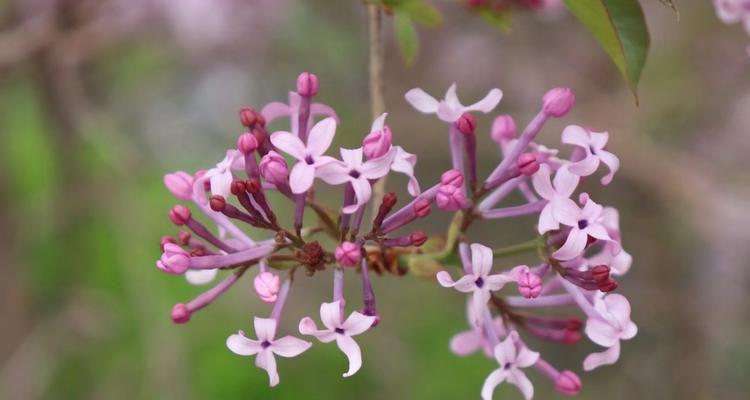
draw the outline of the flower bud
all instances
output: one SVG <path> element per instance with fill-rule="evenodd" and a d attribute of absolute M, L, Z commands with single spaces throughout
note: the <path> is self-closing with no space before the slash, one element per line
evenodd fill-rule
<path fill-rule="evenodd" d="M 457 128 L 462 134 L 469 135 L 474 134 L 476 127 L 476 119 L 472 114 L 468 113 L 463 113 L 460 117 L 456 123 Z"/>
<path fill-rule="evenodd" d="M 177 172 L 166 174 L 163 179 L 165 185 L 170 192 L 177 198 L 183 200 L 192 200 L 192 188 L 194 180 L 191 175 L 183 171 L 177 171 Z"/>
<path fill-rule="evenodd" d="M 559 87 L 549 90 L 543 97 L 543 111 L 547 116 L 559 118 L 567 114 L 571 110 L 575 103 L 575 96 L 570 88 L 563 87 Z"/>
<path fill-rule="evenodd" d="M 176 225 L 184 225 L 191 217 L 191 211 L 186 207 L 182 205 L 176 205 L 169 211 L 169 217 L 172 222 Z"/>
<path fill-rule="evenodd" d="M 593 278 L 596 282 L 605 282 L 609 279 L 610 275 L 610 268 L 606 265 L 598 265 L 591 269 L 591 273 Z"/>
<path fill-rule="evenodd" d="M 436 199 L 437 207 L 445 211 L 452 212 L 465 208 L 467 205 L 467 200 L 461 187 L 457 187 L 450 184 L 444 184 L 440 186 Z"/>
<path fill-rule="evenodd" d="M 260 173 L 266 181 L 275 185 L 283 185 L 287 183 L 289 172 L 287 163 L 283 157 L 278 153 L 272 150 L 262 157 L 259 167 Z"/>
<path fill-rule="evenodd" d="M 315 96 L 318 92 L 319 88 L 319 84 L 318 77 L 314 74 L 307 72 L 303 72 L 298 76 L 297 83 L 297 93 L 302 96 L 307 97 L 311 97 Z"/>
<path fill-rule="evenodd" d="M 239 136 L 237 142 L 237 146 L 238 150 L 244 154 L 250 154 L 258 148 L 258 141 L 254 135 L 250 132 L 246 132 Z"/>
<path fill-rule="evenodd" d="M 459 170 L 452 169 L 445 172 L 441 175 L 441 185 L 447 185 L 455 187 L 460 187 L 463 185 L 464 179 L 462 174 Z"/>
<path fill-rule="evenodd" d="M 493 123 L 491 131 L 491 137 L 493 141 L 499 144 L 515 138 L 516 134 L 516 125 L 514 119 L 509 115 L 501 115 L 496 117 Z"/>
<path fill-rule="evenodd" d="M 163 253 L 160 259 L 156 263 L 157 267 L 163 271 L 174 274 L 182 274 L 188 269 L 190 262 L 190 255 L 178 245 L 169 243 L 165 244 Z"/>
<path fill-rule="evenodd" d="M 616 280 L 610 277 L 606 281 L 602 282 L 597 282 L 599 290 L 605 293 L 614 291 L 619 286 Z"/>
<path fill-rule="evenodd" d="M 163 252 L 165 244 L 176 244 L 176 243 L 173 237 L 169 236 L 162 236 L 162 237 L 160 240 L 160 248 Z"/>
<path fill-rule="evenodd" d="M 372 159 L 380 157 L 386 154 L 392 148 L 392 131 L 388 126 L 384 126 L 382 130 L 371 132 L 363 139 L 363 152 L 368 159 Z"/>
<path fill-rule="evenodd" d="M 188 245 L 189 242 L 191 238 L 191 233 L 186 231 L 180 231 L 178 235 L 179 243 L 183 245 Z"/>
<path fill-rule="evenodd" d="M 521 173 L 525 176 L 531 176 L 535 174 L 539 170 L 540 166 L 538 162 L 535 154 L 529 153 L 521 154 L 517 160 L 517 165 Z"/>
<path fill-rule="evenodd" d="M 257 275 L 254 280 L 254 289 L 261 300 L 267 303 L 273 303 L 277 300 L 280 287 L 280 280 L 279 276 L 271 272 L 262 272 Z"/>
<path fill-rule="evenodd" d="M 412 246 L 414 246 L 418 247 L 422 245 L 426 242 L 428 238 L 423 231 L 416 231 L 410 235 L 410 241 Z"/>
<path fill-rule="evenodd" d="M 265 126 L 265 120 L 261 114 L 254 109 L 250 107 L 245 107 L 240 110 L 240 120 L 242 125 L 248 128 L 252 128 L 254 125 Z"/>
<path fill-rule="evenodd" d="M 526 298 L 534 298 L 538 297 L 541 292 L 542 288 L 542 281 L 540 277 L 535 273 L 526 271 L 522 273 L 517 283 L 519 293 Z"/>
<path fill-rule="evenodd" d="M 555 381 L 555 387 L 557 391 L 565 395 L 576 395 L 580 392 L 582 385 L 580 378 L 573 372 L 569 370 L 566 370 L 561 372 L 558 376 Z"/>
<path fill-rule="evenodd" d="M 336 249 L 334 254 L 336 259 L 342 266 L 347 267 L 352 267 L 358 265 L 361 259 L 361 252 L 360 247 L 355 244 L 356 243 L 346 241 L 340 244 Z"/>
<path fill-rule="evenodd" d="M 241 195 L 246 192 L 246 186 L 245 181 L 239 180 L 235 180 L 231 183 L 230 187 L 230 191 L 233 195 L 237 196 Z"/>
<path fill-rule="evenodd" d="M 576 330 L 570 330 L 566 329 L 564 332 L 563 339 L 563 343 L 566 345 L 570 346 L 575 344 L 579 342 L 582 338 L 582 336 L 580 332 Z"/>
<path fill-rule="evenodd" d="M 245 181 L 245 187 L 248 193 L 253 194 L 257 194 L 259 193 L 261 188 L 261 184 L 259 180 L 256 178 L 250 178 Z"/>
<path fill-rule="evenodd" d="M 211 209 L 216 212 L 223 212 L 226 207 L 226 201 L 224 197 L 220 195 L 212 195 L 209 199 L 209 204 Z"/>
<path fill-rule="evenodd" d="M 421 198 L 414 202 L 414 209 L 415 213 L 419 218 L 423 218 L 430 214 L 431 210 L 431 201 L 423 198 Z"/>
<path fill-rule="evenodd" d="M 173 308 L 171 314 L 171 318 L 174 323 L 179 324 L 183 324 L 189 322 L 190 318 L 191 318 L 191 314 L 186 305 L 182 303 L 177 303 Z"/>

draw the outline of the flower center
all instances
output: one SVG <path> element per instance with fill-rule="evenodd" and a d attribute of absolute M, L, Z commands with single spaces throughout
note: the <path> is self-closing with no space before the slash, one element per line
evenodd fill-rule
<path fill-rule="evenodd" d="M 482 288 L 484 284 L 484 281 L 482 277 L 480 277 L 476 279 L 475 284 L 478 288 Z"/>
<path fill-rule="evenodd" d="M 506 362 L 503 367 L 505 370 L 506 368 L 506 370 L 511 368 L 511 364 L 510 362 Z"/>
<path fill-rule="evenodd" d="M 578 228 L 582 230 L 583 229 L 585 229 L 588 225 L 588 221 L 584 219 L 578 221 Z"/>
<path fill-rule="evenodd" d="M 589 146 L 590 153 L 593 155 L 596 155 L 596 151 L 594 147 L 593 146 Z"/>
<path fill-rule="evenodd" d="M 306 163 L 306 164 L 310 165 L 314 164 L 314 160 L 312 156 L 311 155 L 307 155 L 304 160 Z"/>
<path fill-rule="evenodd" d="M 353 169 L 349 172 L 349 176 L 351 176 L 353 178 L 357 179 L 361 176 L 360 172 L 354 169 Z"/>
<path fill-rule="evenodd" d="M 261 344 L 261 347 L 264 349 L 268 348 L 271 344 L 268 340 L 264 340 Z"/>
<path fill-rule="evenodd" d="M 340 328 L 335 328 L 335 333 L 339 334 L 343 334 L 345 333 L 344 329 Z"/>

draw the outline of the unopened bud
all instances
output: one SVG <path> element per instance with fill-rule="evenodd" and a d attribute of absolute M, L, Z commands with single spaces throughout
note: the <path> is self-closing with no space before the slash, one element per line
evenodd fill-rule
<path fill-rule="evenodd" d="M 171 318 L 174 323 L 179 324 L 183 324 L 189 322 L 190 318 L 191 318 L 191 314 L 186 305 L 182 303 L 177 303 L 173 308 L 171 314 Z"/>
<path fill-rule="evenodd" d="M 318 92 L 319 88 L 319 84 L 318 77 L 314 74 L 307 72 L 303 72 L 298 76 L 297 83 L 297 93 L 302 96 L 309 97 L 315 96 Z"/>
<path fill-rule="evenodd" d="M 430 214 L 431 210 L 431 201 L 423 198 L 421 198 L 414 202 L 414 209 L 415 213 L 419 218 L 423 218 Z"/>
<path fill-rule="evenodd" d="M 412 246 L 414 246 L 418 247 L 422 245 L 426 242 L 428 238 L 424 232 L 420 231 L 416 231 L 410 235 L 410 239 Z"/>
<path fill-rule="evenodd" d="M 266 181 L 275 185 L 282 185 L 287 183 L 289 172 L 287 163 L 283 157 L 275 151 L 271 150 L 262 158 L 259 167 L 260 173 Z"/>
<path fill-rule="evenodd" d="M 574 94 L 570 88 L 562 87 L 549 90 L 543 97 L 543 112 L 548 116 L 558 118 L 567 114 L 573 107 L 576 99 Z"/>
<path fill-rule="evenodd" d="M 566 370 L 561 372 L 558 376 L 555 381 L 555 388 L 558 392 L 562 394 L 571 396 L 576 395 L 580 392 L 582 385 L 580 378 L 573 372 L 569 370 Z"/>
<path fill-rule="evenodd" d="M 355 244 L 356 243 L 346 241 L 340 244 L 336 249 L 334 255 L 336 259 L 342 266 L 347 267 L 352 267 L 358 265 L 361 259 L 361 252 L 360 247 Z"/>
<path fill-rule="evenodd" d="M 392 134 L 391 130 L 388 126 L 384 126 L 382 130 L 369 133 L 363 140 L 363 150 L 364 154 L 368 159 L 372 159 L 380 157 L 386 154 L 392 148 Z"/>
<path fill-rule="evenodd" d="M 606 265 L 598 265 L 591 269 L 591 273 L 593 278 L 596 282 L 605 282 L 609 279 L 610 275 L 610 268 Z"/>
<path fill-rule="evenodd" d="M 441 175 L 441 184 L 450 186 L 459 187 L 463 185 L 464 179 L 462 174 L 459 170 L 452 169 L 445 172 Z"/>
<path fill-rule="evenodd" d="M 526 298 L 534 298 L 538 297 L 541 292 L 542 288 L 542 281 L 540 277 L 536 274 L 532 272 L 525 272 L 521 274 L 521 275 L 517 283 L 519 293 Z"/>
<path fill-rule="evenodd" d="M 240 110 L 240 121 L 242 125 L 248 128 L 252 128 L 255 124 L 261 125 L 261 126 L 265 124 L 265 121 L 260 113 L 259 113 L 254 109 L 250 107 L 245 107 Z"/>
<path fill-rule="evenodd" d="M 516 125 L 514 119 L 509 115 L 501 115 L 496 117 L 493 123 L 491 131 L 491 137 L 493 141 L 499 144 L 515 138 L 516 134 Z"/>
<path fill-rule="evenodd" d="M 226 207 L 226 201 L 224 197 L 220 195 L 212 195 L 209 200 L 209 204 L 212 210 L 218 212 L 223 212 Z"/>
<path fill-rule="evenodd" d="M 244 154 L 250 154 L 258 148 L 258 141 L 254 135 L 250 132 L 246 132 L 239 136 L 237 143 L 237 149 Z"/>
<path fill-rule="evenodd" d="M 193 176 L 183 171 L 178 171 L 173 173 L 167 174 L 164 177 L 164 183 L 168 190 L 176 197 L 182 200 L 192 200 L 192 188 L 194 180 Z"/>
<path fill-rule="evenodd" d="M 468 113 L 463 113 L 456 123 L 458 129 L 462 134 L 469 135 L 474 134 L 476 127 L 476 119 L 472 114 Z"/>
<path fill-rule="evenodd" d="M 176 205 L 169 211 L 169 217 L 172 222 L 176 225 L 183 225 L 189 221 L 191 217 L 191 211 L 186 207 L 182 205 Z"/>
<path fill-rule="evenodd" d="M 277 300 L 280 287 L 280 279 L 278 275 L 265 271 L 267 272 L 262 272 L 257 275 L 254 280 L 254 289 L 261 300 L 267 303 L 273 303 Z"/>
<path fill-rule="evenodd" d="M 531 176 L 535 174 L 539 170 L 540 166 L 538 162 L 535 154 L 529 153 L 525 153 L 520 155 L 517 161 L 517 165 L 521 173 L 525 176 Z"/>

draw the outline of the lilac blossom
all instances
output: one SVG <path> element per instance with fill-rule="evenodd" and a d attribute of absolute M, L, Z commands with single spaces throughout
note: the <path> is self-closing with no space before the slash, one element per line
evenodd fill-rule
<path fill-rule="evenodd" d="M 273 102 L 266 105 L 260 112 L 269 124 L 277 119 L 287 116 L 290 120 L 291 133 L 300 136 L 299 118 L 303 102 L 302 96 L 295 92 L 289 92 L 288 104 L 277 102 Z M 307 126 L 311 126 L 315 116 L 323 116 L 337 120 L 337 116 L 334 110 L 330 107 L 326 105 L 318 103 L 311 103 L 309 106 L 309 118 L 307 122 Z"/>
<path fill-rule="evenodd" d="M 579 178 L 570 172 L 564 167 L 557 170 L 553 181 L 550 177 L 551 171 L 550 167 L 546 165 L 542 165 L 539 170 L 532 178 L 533 185 L 537 193 L 548 202 L 542 210 L 539 217 L 538 230 L 541 235 L 549 231 L 559 229 L 560 225 L 565 217 L 562 213 L 569 206 L 570 198 L 579 183 Z"/>
<path fill-rule="evenodd" d="M 451 123 L 458 121 L 464 113 L 472 111 L 479 111 L 484 113 L 488 113 L 492 111 L 502 99 L 503 94 L 501 90 L 496 88 L 489 91 L 487 95 L 482 99 L 475 103 L 467 106 L 462 105 L 457 96 L 456 92 L 457 88 L 454 82 L 448 89 L 443 100 L 438 101 L 423 90 L 419 88 L 412 89 L 406 93 L 405 98 L 414 108 L 423 113 L 430 114 L 436 114 L 443 121 Z"/>
<path fill-rule="evenodd" d="M 204 186 L 207 181 L 210 185 L 210 190 L 212 194 L 216 194 L 225 197 L 230 193 L 230 186 L 233 180 L 233 171 L 244 170 L 244 157 L 238 150 L 228 150 L 225 158 L 214 167 L 206 171 L 199 176 L 196 176 L 193 186 L 193 196 L 204 204 L 208 202 L 205 195 Z"/>
<path fill-rule="evenodd" d="M 608 132 L 594 132 L 579 126 L 572 125 L 565 128 L 562 134 L 562 143 L 575 145 L 584 152 L 583 158 L 568 165 L 568 170 L 574 174 L 583 177 L 593 174 L 598 168 L 600 163 L 604 163 L 609 168 L 610 172 L 601 179 L 601 183 L 605 185 L 609 184 L 612 180 L 615 173 L 619 168 L 619 159 L 613 154 L 605 150 L 609 136 Z"/>
<path fill-rule="evenodd" d="M 561 202 L 557 205 L 556 214 L 559 221 L 563 224 L 571 227 L 565 242 L 562 247 L 552 254 L 556 258 L 560 260 L 570 260 L 582 254 L 587 245 L 589 236 L 599 240 L 612 241 L 603 223 L 603 207 L 590 199 L 587 199 L 583 208 L 579 208 L 572 200 Z"/>
<path fill-rule="evenodd" d="M 494 349 L 494 356 L 500 367 L 491 373 L 486 379 L 483 385 L 481 393 L 483 400 L 491 400 L 493 392 L 497 385 L 503 382 L 507 382 L 518 387 L 525 399 L 528 400 L 533 397 L 534 389 L 532 384 L 521 369 L 533 366 L 539 358 L 539 353 L 529 350 L 524 344 L 520 342 L 518 333 L 515 331 L 511 331 L 504 341 L 496 345 Z"/>
<path fill-rule="evenodd" d="M 470 329 L 459 333 L 453 336 L 450 341 L 450 348 L 456 355 L 465 356 L 473 353 L 481 349 L 487 357 L 492 357 L 493 351 L 491 343 L 483 326 L 479 323 L 480 319 L 478 315 L 471 299 L 467 299 L 467 316 Z M 501 317 L 497 317 L 493 319 L 494 331 L 501 336 L 508 335 Z"/>
<path fill-rule="evenodd" d="M 620 352 L 620 341 L 633 338 L 637 333 L 637 325 L 630 320 L 631 307 L 629 303 L 625 297 L 619 294 L 609 294 L 595 297 L 594 308 L 598 315 L 589 316 L 585 330 L 587 336 L 595 343 L 608 348 L 603 352 L 590 354 L 583 362 L 584 370 L 589 371 L 603 365 L 613 364 L 618 360 Z"/>

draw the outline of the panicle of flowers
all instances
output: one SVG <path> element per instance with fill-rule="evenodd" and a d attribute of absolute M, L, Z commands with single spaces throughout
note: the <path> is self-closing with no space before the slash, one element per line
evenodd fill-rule
<path fill-rule="evenodd" d="M 525 343 L 530 338 L 574 346 L 584 335 L 606 350 L 588 355 L 581 365 L 586 371 L 618 361 L 621 341 L 632 338 L 638 329 L 630 319 L 630 305 L 623 295 L 612 293 L 619 285 L 617 278 L 628 271 L 633 258 L 622 248 L 617 210 L 597 204 L 586 192 L 573 197 L 580 182 L 605 168 L 600 184 L 609 185 L 619 167 L 619 159 L 607 150 L 608 134 L 571 124 L 560 133 L 561 143 L 570 147 L 569 158 L 535 141 L 548 119 L 566 117 L 576 100 L 569 88 L 555 88 L 544 94 L 540 110 L 518 135 L 515 119 L 508 115 L 497 115 L 487 136 L 496 143 L 502 159 L 485 178 L 477 173 L 478 125 L 473 112 L 491 113 L 502 99 L 502 90 L 493 89 L 479 102 L 466 106 L 459 100 L 455 83 L 439 101 L 420 88 L 406 92 L 406 100 L 420 112 L 435 115 L 446 124 L 451 163 L 436 182 L 424 186 L 415 178 L 416 156 L 392 143 L 398 136 L 386 122 L 387 113 L 379 116 L 363 134 L 360 148 L 331 150 L 339 120 L 333 108 L 312 101 L 322 88 L 315 74 L 301 73 L 287 103 L 273 102 L 257 111 L 250 107 L 240 110 L 240 121 L 246 130 L 216 166 L 192 173 L 180 171 L 165 175 L 164 185 L 180 202 L 169 211 L 169 219 L 183 231 L 161 239 L 162 255 L 155 265 L 163 272 L 184 276 L 191 284 L 206 285 L 223 275 L 223 279 L 192 300 L 174 306 L 171 317 L 175 323 L 185 323 L 237 283 L 251 267 L 258 265 L 251 286 L 260 301 L 273 306 L 268 317 L 255 316 L 253 336 L 240 331 L 227 337 L 227 347 L 237 355 L 254 356 L 256 366 L 267 371 L 271 387 L 280 382 L 275 356 L 296 357 L 312 346 L 312 342 L 290 335 L 279 337 L 283 309 L 299 271 L 306 274 L 331 273 L 332 299 L 320 299 L 320 325 L 309 316 L 296 323 L 299 334 L 323 343 L 335 343 L 349 361 L 344 377 L 353 376 L 363 365 L 363 352 L 355 338 L 381 323 L 371 279 L 372 273 L 412 274 L 436 280 L 439 285 L 466 294 L 468 329 L 451 338 L 449 348 L 460 357 L 478 351 L 498 362 L 498 368 L 489 374 L 480 392 L 483 399 L 491 399 L 495 387 L 503 382 L 516 385 L 526 399 L 533 397 L 533 386 L 525 371 L 532 367 L 560 392 L 568 395 L 580 392 L 581 380 L 573 370 L 558 370 Z M 530 216 L 537 223 L 527 231 L 534 236 L 530 241 L 499 247 L 471 242 L 470 227 L 503 219 Z M 445 231 L 432 238 L 408 225 L 431 214 L 433 206 L 454 216 Z M 409 199 L 400 203 L 395 191 L 374 199 L 372 185 L 392 175 L 401 175 Z M 344 297 L 344 274 L 357 274 L 362 283 L 361 300 Z M 339 204 L 320 204 L 316 191 L 324 186 L 343 188 Z M 501 258 L 526 253 L 539 257 L 526 265 L 500 265 Z M 269 131 L 270 123 L 287 120 L 288 130 Z M 503 204 L 516 191 L 523 200 L 520 204 Z"/>

